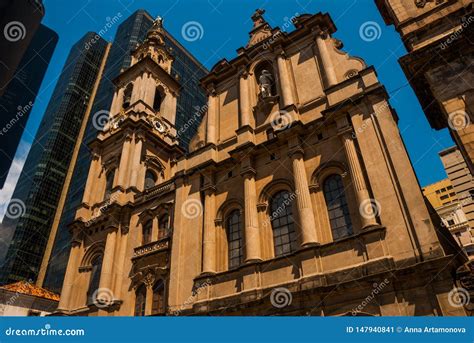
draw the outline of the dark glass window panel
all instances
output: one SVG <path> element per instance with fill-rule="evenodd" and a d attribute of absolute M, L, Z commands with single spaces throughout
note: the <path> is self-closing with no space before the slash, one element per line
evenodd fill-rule
<path fill-rule="evenodd" d="M 323 189 L 328 212 L 333 239 L 338 239 L 352 235 L 353 231 L 347 202 L 342 177 L 339 175 L 335 174 L 330 176 L 325 180 Z"/>
<path fill-rule="evenodd" d="M 226 226 L 228 242 L 228 260 L 229 268 L 233 268 L 237 267 L 243 263 L 243 241 L 242 232 L 243 230 L 242 217 L 239 210 L 235 210 L 230 213 L 226 221 Z"/>
<path fill-rule="evenodd" d="M 275 257 L 277 257 L 294 252 L 297 248 L 296 231 L 295 233 L 294 220 L 292 214 L 292 202 L 290 198 L 290 193 L 287 191 L 282 191 L 274 195 L 271 201 L 271 221 L 273 233 Z"/>
<path fill-rule="evenodd" d="M 150 170 L 148 170 L 146 171 L 145 180 L 145 189 L 149 189 L 155 186 L 157 181 L 157 178 L 154 172 Z"/>
<path fill-rule="evenodd" d="M 160 218 L 159 225 L 158 239 L 161 239 L 167 237 L 169 234 L 169 216 L 167 213 Z"/>
<path fill-rule="evenodd" d="M 135 316 L 143 316 L 145 315 L 146 297 L 146 288 L 144 284 L 141 284 L 136 291 L 135 312 Z"/>
<path fill-rule="evenodd" d="M 92 304 L 96 302 L 96 299 L 94 299 L 94 294 L 99 287 L 101 273 L 102 265 L 102 256 L 100 255 L 93 259 L 91 272 L 88 291 L 87 294 L 87 304 Z"/>
<path fill-rule="evenodd" d="M 150 220 L 143 225 L 142 238 L 142 244 L 147 244 L 151 242 L 152 230 L 152 221 Z"/>
<path fill-rule="evenodd" d="M 113 187 L 114 178 L 115 174 L 115 170 L 113 170 L 108 173 L 107 172 L 106 181 L 106 188 L 105 193 L 104 200 L 110 200 L 111 195 Z"/>
<path fill-rule="evenodd" d="M 164 283 L 161 279 L 155 283 L 155 284 L 153 288 L 152 309 L 152 314 L 164 314 L 165 312 L 165 290 Z"/>

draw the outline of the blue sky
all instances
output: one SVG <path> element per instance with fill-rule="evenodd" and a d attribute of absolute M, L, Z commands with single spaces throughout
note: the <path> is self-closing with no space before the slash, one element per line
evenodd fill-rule
<path fill-rule="evenodd" d="M 108 20 L 120 13 L 123 20 L 139 8 L 145 9 L 153 16 L 159 15 L 165 18 L 164 26 L 209 69 L 221 58 L 232 59 L 236 54 L 236 49 L 246 44 L 252 24 L 250 17 L 257 7 L 266 10 L 265 18 L 273 26 L 284 26 L 288 19 L 295 15 L 306 13 L 329 12 L 338 29 L 334 36 L 344 42 L 344 50 L 350 54 L 363 58 L 368 65 L 374 65 L 380 80 L 385 86 L 391 96 L 390 102 L 400 117 L 399 126 L 417 175 L 422 186 L 435 182 L 446 177 L 445 173 L 438 155 L 439 151 L 453 145 L 452 141 L 447 130 L 437 131 L 431 129 L 421 108 L 398 63 L 398 59 L 407 52 L 394 28 L 385 25 L 377 9 L 373 0 L 257 0 L 159 0 L 76 0 L 72 1 L 56 0 L 44 0 L 46 14 L 43 23 L 58 32 L 60 39 L 31 115 L 15 160 L 15 167 L 11 171 L 4 190 L 0 192 L 0 208 L 3 201 L 8 201 L 29 147 L 33 139 L 71 46 L 88 31 L 99 31 L 105 28 Z M 199 22 L 203 29 L 203 38 L 190 42 L 182 38 L 182 26 L 191 21 Z M 374 22 L 380 27 L 379 38 L 372 41 L 364 41 L 359 34 L 359 29 L 365 22 Z M 102 37 L 112 42 L 116 28 L 116 24 Z"/>

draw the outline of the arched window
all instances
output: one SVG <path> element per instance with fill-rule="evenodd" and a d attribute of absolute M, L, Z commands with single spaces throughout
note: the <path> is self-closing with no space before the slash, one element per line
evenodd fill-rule
<path fill-rule="evenodd" d="M 137 288 L 136 292 L 135 309 L 135 316 L 143 316 L 145 315 L 146 297 L 146 288 L 144 284 L 142 284 Z"/>
<path fill-rule="evenodd" d="M 275 257 L 282 256 L 291 253 L 297 249 L 296 233 L 294 226 L 294 221 L 292 213 L 292 202 L 290 198 L 290 193 L 287 191 L 281 191 L 274 195 L 271 201 L 271 212 L 270 216 L 273 233 Z"/>
<path fill-rule="evenodd" d="M 153 288 L 152 310 L 152 314 L 156 315 L 157 314 L 164 314 L 165 312 L 165 289 L 163 280 L 158 280 L 155 284 Z"/>
<path fill-rule="evenodd" d="M 229 215 L 226 220 L 226 226 L 228 246 L 228 264 L 229 268 L 233 268 L 237 267 L 243 263 L 243 243 L 242 234 L 243 228 L 241 215 L 239 210 L 233 210 Z"/>
<path fill-rule="evenodd" d="M 323 189 L 331 227 L 333 239 L 339 239 L 353 234 L 351 221 L 342 178 L 339 174 L 330 175 L 325 181 Z"/>
<path fill-rule="evenodd" d="M 158 239 L 161 239 L 167 237 L 169 233 L 169 216 L 168 214 L 164 214 L 160 219 L 159 222 L 159 226 Z"/>
<path fill-rule="evenodd" d="M 161 105 L 164 99 L 164 93 L 161 87 L 156 87 L 153 105 L 153 109 L 157 112 L 159 112 L 161 108 Z"/>
<path fill-rule="evenodd" d="M 155 186 L 157 181 L 157 177 L 155 173 L 153 171 L 149 170 L 147 170 L 145 176 L 145 189 L 149 189 Z"/>
<path fill-rule="evenodd" d="M 143 226 L 142 233 L 142 243 L 143 245 L 147 244 L 151 242 L 152 230 L 152 220 L 148 220 Z"/>
<path fill-rule="evenodd" d="M 93 259 L 91 265 L 92 265 L 89 284 L 87 295 L 87 304 L 91 304 L 95 303 L 97 299 L 94 299 L 94 294 L 99 287 L 101 273 L 102 265 L 102 255 L 99 255 L 94 258 Z"/>
<path fill-rule="evenodd" d="M 106 175 L 106 188 L 104 198 L 104 200 L 109 200 L 111 196 L 112 192 L 114 179 L 115 175 L 115 170 L 110 170 Z"/>
<path fill-rule="evenodd" d="M 123 109 L 125 109 L 129 107 L 131 103 L 131 99 L 133 90 L 133 84 L 131 83 L 129 83 L 126 87 L 124 91 L 123 101 L 122 106 Z"/>

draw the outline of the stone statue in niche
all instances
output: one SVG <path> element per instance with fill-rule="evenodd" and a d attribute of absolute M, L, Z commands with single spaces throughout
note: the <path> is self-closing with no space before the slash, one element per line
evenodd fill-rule
<path fill-rule="evenodd" d="M 267 98 L 273 96 L 272 92 L 272 88 L 274 80 L 272 75 L 268 70 L 264 69 L 261 73 L 260 77 L 259 78 L 260 94 L 262 98 Z"/>

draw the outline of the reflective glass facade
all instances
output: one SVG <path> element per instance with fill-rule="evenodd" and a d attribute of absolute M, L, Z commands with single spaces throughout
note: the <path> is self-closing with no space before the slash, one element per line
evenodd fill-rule
<path fill-rule="evenodd" d="M 101 39 L 86 50 L 85 45 L 92 40 L 96 34 L 89 32 L 73 46 L 58 81 L 33 143 L 12 198 L 21 200 L 25 206 L 24 214 L 17 219 L 5 217 L 2 225 L 15 231 L 1 270 L 0 283 L 8 283 L 26 279 L 35 280 L 38 274 L 56 210 L 61 194 L 63 185 L 80 129 L 95 82 L 106 50 L 107 42 Z"/>

